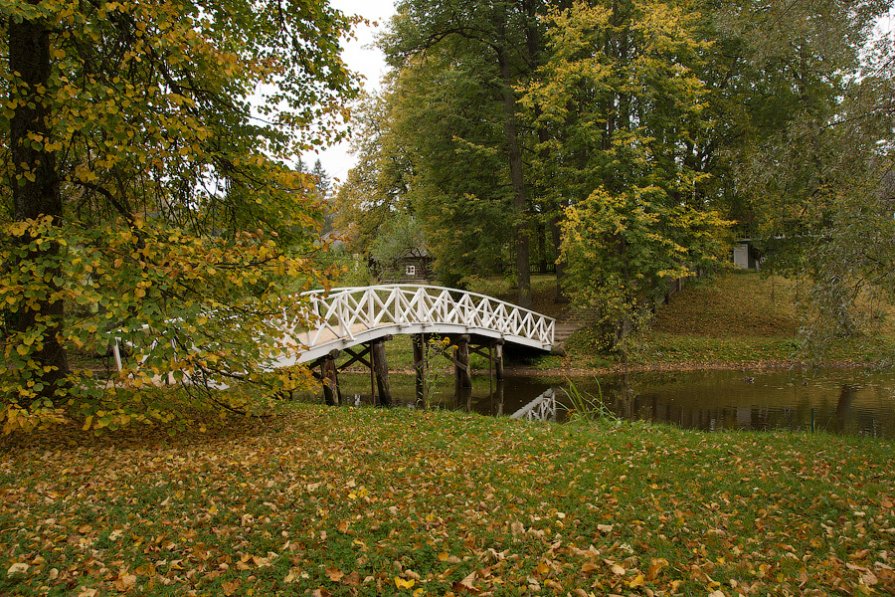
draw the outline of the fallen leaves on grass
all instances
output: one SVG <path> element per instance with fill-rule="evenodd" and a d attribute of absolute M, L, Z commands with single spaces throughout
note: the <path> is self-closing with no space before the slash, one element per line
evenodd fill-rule
<path fill-rule="evenodd" d="M 632 594 L 806 594 L 895 592 L 892 444 L 854 438 L 781 434 L 704 434 L 633 424 L 611 427 L 551 426 L 457 414 L 293 406 L 291 413 L 259 428 L 166 439 L 79 439 L 69 447 L 51 437 L 3 452 L 0 462 L 0 547 L 7 573 L 0 583 L 3 593 L 62 592 L 72 594 L 138 593 L 259 594 L 500 594 L 519 591 L 581 595 Z"/>

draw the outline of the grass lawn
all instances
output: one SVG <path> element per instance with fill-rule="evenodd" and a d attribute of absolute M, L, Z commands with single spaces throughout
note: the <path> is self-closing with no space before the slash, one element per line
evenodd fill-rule
<path fill-rule="evenodd" d="M 801 318 L 798 310 L 799 294 L 806 292 L 797 282 L 777 276 L 766 276 L 753 272 L 732 272 L 692 282 L 658 309 L 649 329 L 636 336 L 627 357 L 629 365 L 656 368 L 671 366 L 694 368 L 733 366 L 759 367 L 800 362 L 820 364 L 853 364 L 875 366 L 892 366 L 895 353 L 895 329 L 892 324 L 893 309 L 886 307 L 884 313 L 888 320 L 876 334 L 862 337 L 837 339 L 820 346 L 807 346 L 799 336 Z M 597 354 L 590 330 L 582 329 L 570 338 L 567 346 L 568 355 L 559 366 L 577 369 L 611 368 L 619 363 L 617 355 Z"/>
<path fill-rule="evenodd" d="M 685 594 L 891 594 L 895 588 L 895 477 L 893 444 L 857 438 L 785 433 L 700 433 L 634 423 L 553 425 L 446 412 L 336 408 L 286 403 L 278 415 L 261 422 L 238 419 L 203 434 L 186 431 L 173 439 L 139 432 L 95 438 L 73 430 L 4 440 L 0 462 L 0 594 L 266 594 L 373 595 L 402 594 Z"/>

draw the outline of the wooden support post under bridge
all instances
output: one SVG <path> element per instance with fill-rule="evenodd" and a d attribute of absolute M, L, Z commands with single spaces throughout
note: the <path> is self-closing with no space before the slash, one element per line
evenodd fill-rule
<path fill-rule="evenodd" d="M 493 346 L 493 361 L 495 373 L 495 378 L 498 383 L 503 382 L 504 378 L 504 352 L 503 350 L 504 346 L 503 342 L 495 342 Z"/>
<path fill-rule="evenodd" d="M 371 343 L 371 353 L 372 367 L 375 375 L 377 388 L 379 393 L 379 401 L 378 405 L 388 407 L 392 405 L 392 397 L 389 380 L 388 371 L 388 366 L 385 348 L 385 341 L 391 337 L 387 337 L 375 341 Z"/>
<path fill-rule="evenodd" d="M 342 403 L 342 398 L 338 380 L 338 370 L 336 361 L 339 351 L 334 351 L 320 360 L 321 374 L 321 380 L 323 384 L 324 400 L 327 405 L 338 405 Z"/>
<path fill-rule="evenodd" d="M 392 396 L 389 379 L 388 365 L 384 343 L 392 337 L 387 336 L 364 345 L 363 350 L 357 351 L 350 349 L 343 350 L 351 357 L 343 365 L 337 366 L 336 360 L 341 351 L 335 350 L 319 359 L 316 363 L 320 368 L 320 374 L 314 372 L 314 376 L 322 382 L 325 402 L 328 405 L 339 405 L 343 403 L 338 377 L 339 372 L 358 362 L 369 368 L 371 375 L 371 398 L 374 404 L 385 406 L 392 406 Z"/>
<path fill-rule="evenodd" d="M 413 350 L 413 356 L 416 386 L 416 400 L 418 404 L 424 404 L 426 399 L 425 392 L 425 386 L 426 364 L 425 360 L 426 344 L 426 336 L 423 334 L 416 334 L 412 336 Z"/>
<path fill-rule="evenodd" d="M 343 349 L 350 358 L 342 366 L 337 365 L 336 360 L 342 351 L 334 350 L 317 360 L 315 364 L 320 366 L 320 373 L 313 374 L 322 382 L 325 402 L 329 405 L 344 404 L 337 374 L 358 362 L 369 368 L 371 375 L 371 396 L 374 404 L 387 407 L 393 404 L 385 345 L 392 336 L 387 336 L 362 345 L 364 350 Z M 472 344 L 470 335 L 463 334 L 452 338 L 455 348 L 452 356 L 445 355 L 454 365 L 457 396 L 471 399 L 472 379 L 469 354 L 475 353 L 489 360 L 489 378 L 493 378 L 501 387 L 504 378 L 503 341 L 488 341 L 482 344 Z M 426 334 L 415 334 L 413 338 L 413 354 L 416 383 L 416 398 L 418 402 L 425 402 L 426 350 Z"/>
<path fill-rule="evenodd" d="M 455 374 L 456 384 L 458 388 L 467 389 L 472 388 L 472 381 L 469 363 L 469 356 L 470 352 L 469 345 L 470 335 L 461 335 L 456 338 L 456 347 L 454 351 Z"/>

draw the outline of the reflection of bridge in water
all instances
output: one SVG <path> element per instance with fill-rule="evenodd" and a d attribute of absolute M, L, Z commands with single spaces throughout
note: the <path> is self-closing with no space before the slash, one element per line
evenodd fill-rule
<path fill-rule="evenodd" d="M 551 388 L 512 414 L 511 418 L 528 420 L 547 421 L 556 421 L 558 408 L 557 393 L 564 390 L 556 388 Z"/>

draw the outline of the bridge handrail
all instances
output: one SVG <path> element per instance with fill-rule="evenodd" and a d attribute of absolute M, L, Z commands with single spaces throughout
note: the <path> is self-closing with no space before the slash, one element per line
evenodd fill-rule
<path fill-rule="evenodd" d="M 411 284 L 381 284 L 383 285 L 367 286 L 337 287 L 329 290 L 318 289 L 302 292 L 300 296 L 324 295 L 325 298 L 330 298 L 337 294 L 367 291 L 381 289 L 421 289 L 443 291 L 447 291 L 451 293 L 460 293 L 509 307 L 517 311 L 533 315 L 548 321 L 555 323 L 556 319 L 524 307 L 488 295 L 460 289 L 433 285 Z"/>

